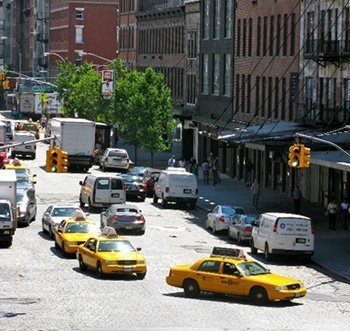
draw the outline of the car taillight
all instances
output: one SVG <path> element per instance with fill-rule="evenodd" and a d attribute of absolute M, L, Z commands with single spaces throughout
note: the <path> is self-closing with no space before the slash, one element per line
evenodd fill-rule
<path fill-rule="evenodd" d="M 170 190 L 170 188 L 168 187 L 166 187 L 165 192 L 167 192 L 167 194 Z"/>
<path fill-rule="evenodd" d="M 118 219 L 118 217 L 116 216 L 114 216 L 112 217 L 111 218 L 112 221 L 117 221 Z"/>
<path fill-rule="evenodd" d="M 145 222 L 145 218 L 146 217 L 142 216 L 140 217 L 140 221 Z"/>
<path fill-rule="evenodd" d="M 248 232 L 248 233 L 252 232 L 252 228 L 250 227 L 247 228 L 246 229 L 245 227 L 244 232 Z"/>
<path fill-rule="evenodd" d="M 273 232 L 276 233 L 277 232 L 278 220 L 274 223 Z"/>
<path fill-rule="evenodd" d="M 123 183 L 123 190 L 126 190 L 126 185 L 127 184 Z"/>
<path fill-rule="evenodd" d="M 147 190 L 147 185 L 143 183 L 142 185 L 143 189 L 143 190 Z"/>
<path fill-rule="evenodd" d="M 222 215 L 219 219 L 220 222 L 225 222 L 225 219 Z"/>

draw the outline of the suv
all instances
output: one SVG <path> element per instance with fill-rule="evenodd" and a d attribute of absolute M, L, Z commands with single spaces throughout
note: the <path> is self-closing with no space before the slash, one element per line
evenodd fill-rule
<path fill-rule="evenodd" d="M 103 153 L 100 158 L 100 167 L 104 172 L 108 168 L 120 169 L 121 170 L 128 171 L 130 162 L 129 157 L 127 151 L 124 149 L 111 148 L 107 148 Z"/>

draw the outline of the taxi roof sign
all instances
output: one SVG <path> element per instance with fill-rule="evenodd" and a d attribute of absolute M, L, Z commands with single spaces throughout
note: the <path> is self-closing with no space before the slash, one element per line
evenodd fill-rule
<path fill-rule="evenodd" d="M 241 249 L 237 249 L 222 247 L 214 247 L 211 256 L 218 256 L 234 258 L 245 259 L 244 251 Z"/>
<path fill-rule="evenodd" d="M 115 229 L 111 227 L 105 227 L 102 231 L 102 235 L 105 237 L 110 238 L 114 238 L 118 237 L 117 233 Z"/>

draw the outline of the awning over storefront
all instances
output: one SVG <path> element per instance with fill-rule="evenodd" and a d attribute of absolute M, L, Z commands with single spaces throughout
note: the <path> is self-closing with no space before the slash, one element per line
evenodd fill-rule
<path fill-rule="evenodd" d="M 350 171 L 350 157 L 348 156 L 344 153 L 340 151 L 322 151 L 318 152 L 311 152 L 311 164 L 315 164 L 317 165 L 335 169 L 347 171 Z M 350 153 L 350 150 L 346 152 Z"/>

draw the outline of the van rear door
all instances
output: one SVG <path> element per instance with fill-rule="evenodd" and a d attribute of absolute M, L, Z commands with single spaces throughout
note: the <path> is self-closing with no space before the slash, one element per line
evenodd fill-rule
<path fill-rule="evenodd" d="M 290 218 L 280 218 L 276 221 L 277 223 L 277 227 L 275 223 L 273 232 L 277 232 L 277 239 L 276 244 L 278 249 L 293 250 L 298 250 L 302 251 L 309 250 L 313 250 L 313 243 L 311 229 L 311 221 L 306 219 Z"/>
<path fill-rule="evenodd" d="M 169 183 L 171 195 L 173 195 L 179 197 L 192 197 L 190 198 L 196 197 L 197 193 L 197 185 L 196 178 L 193 174 L 193 176 L 179 173 L 180 174 L 171 174 L 169 178 Z"/>
<path fill-rule="evenodd" d="M 102 178 L 97 178 L 96 181 L 95 186 L 94 199 L 95 203 L 100 204 L 108 204 L 110 200 L 110 178 L 106 178 L 104 177 Z"/>
<path fill-rule="evenodd" d="M 121 178 L 112 178 L 111 181 L 111 185 L 110 198 L 109 203 L 113 204 L 118 203 L 125 203 L 126 199 L 126 193 L 125 191 L 123 182 Z"/>

